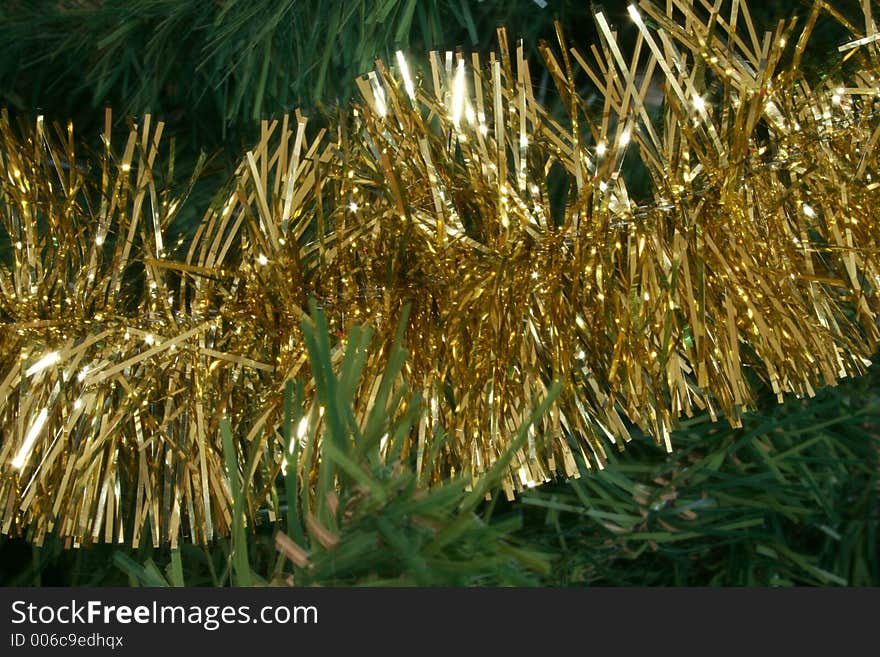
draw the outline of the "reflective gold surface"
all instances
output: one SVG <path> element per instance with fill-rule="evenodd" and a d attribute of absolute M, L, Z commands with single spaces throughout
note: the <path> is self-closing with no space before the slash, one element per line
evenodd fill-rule
<path fill-rule="evenodd" d="M 301 116 L 263 123 L 261 140 L 243 160 L 225 200 L 206 212 L 191 243 L 166 243 L 167 230 L 183 200 L 165 193 L 156 163 L 163 126 L 146 115 L 120 148 L 105 130 L 103 156 L 82 162 L 73 150 L 73 133 L 42 124 L 22 137 L 4 121 L 0 126 L 0 218 L 13 247 L 0 275 L 0 530 L 40 541 L 52 530 L 76 545 L 97 541 L 143 540 L 204 542 L 230 530 L 230 499 L 217 421 L 225 413 L 238 431 L 250 515 L 267 506 L 276 515 L 275 479 L 286 464 L 278 430 L 284 381 L 309 375 L 299 323 L 312 295 L 326 311 L 342 358 L 346 327 L 368 321 L 387 348 L 405 303 L 413 304 L 405 336 L 408 382 L 424 398 L 424 413 L 406 448 L 417 468 L 426 469 L 440 432 L 448 438 L 434 458 L 434 478 L 488 469 L 554 378 L 566 383 L 563 393 L 510 466 L 507 494 L 557 476 L 578 476 L 576 459 L 601 468 L 609 443 L 622 448 L 635 424 L 669 450 L 678 417 L 705 412 L 737 425 L 763 385 L 778 395 L 812 396 L 816 388 L 865 371 L 878 340 L 878 42 L 873 31 L 853 27 L 843 70 L 813 86 L 798 69 L 822 2 L 802 27 L 782 23 L 775 33 L 757 34 L 742 1 L 724 16 L 712 13 L 713 3 L 674 0 L 661 6 L 643 2 L 629 11 L 638 33 L 634 53 L 622 52 L 604 15 L 596 15 L 603 42 L 582 52 L 541 47 L 548 74 L 570 115 L 564 127 L 539 104 L 522 45 L 510 51 L 502 29 L 499 52 L 486 58 L 434 53 L 429 78 L 418 83 L 404 55 L 359 82 L 363 101 L 343 112 L 333 131 L 311 131 Z M 298 440 L 319 440 L 322 414 L 308 384 Z M 365 363 L 365 405 L 383 373 L 382 349 Z M 639 171 L 651 180 L 648 195 L 630 189 Z M 588 103 L 574 89 L 589 78 L 597 95 Z M 550 191 L 554 176 L 568 184 L 567 195 Z"/>

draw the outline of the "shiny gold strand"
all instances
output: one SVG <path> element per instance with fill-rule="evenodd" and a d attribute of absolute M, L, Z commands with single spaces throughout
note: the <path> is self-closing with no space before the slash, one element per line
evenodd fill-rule
<path fill-rule="evenodd" d="M 622 447 L 635 424 L 669 450 L 678 417 L 704 411 L 738 426 L 759 385 L 799 397 L 865 370 L 878 341 L 878 44 L 866 2 L 864 33 L 818 1 L 799 32 L 793 20 L 759 36 L 742 0 L 720 14 L 718 2 L 673 0 L 661 6 L 647 0 L 628 9 L 637 33 L 633 55 L 622 53 L 605 15 L 596 16 L 603 42 L 584 52 L 541 45 L 547 70 L 568 112 L 568 126 L 559 123 L 537 102 L 522 45 L 511 53 L 500 30 L 500 50 L 487 58 L 432 54 L 430 82 L 417 85 L 403 55 L 359 82 L 364 101 L 342 114 L 335 133 L 309 131 L 304 116 L 263 123 L 260 143 L 243 159 L 225 203 L 208 210 L 189 245 L 166 244 L 166 232 L 182 202 L 161 190 L 155 166 L 163 126 L 147 116 L 132 129 L 120 154 L 110 148 L 109 115 L 98 176 L 74 154 L 72 129 L 51 131 L 42 122 L 20 139 L 5 121 L 0 126 L 0 214 L 13 251 L 0 273 L 0 530 L 39 542 L 53 530 L 75 545 L 98 541 L 204 542 L 229 531 L 231 496 L 225 476 L 217 421 L 226 413 L 237 430 L 251 518 L 262 508 L 276 517 L 275 480 L 286 464 L 279 435 L 281 390 L 290 377 L 309 377 L 299 322 L 312 295 L 326 310 L 342 356 L 347 326 L 369 321 L 387 347 L 405 302 L 410 302 L 407 378 L 426 402 L 407 451 L 423 472 L 439 431 L 450 437 L 432 463 L 435 480 L 452 472 L 485 472 L 554 378 L 564 381 L 564 392 L 513 462 L 504 487 L 508 494 L 557 476 L 578 476 L 577 460 L 601 468 L 607 443 Z M 810 87 L 798 69 L 809 35 L 821 12 L 830 12 L 850 28 L 847 76 Z M 322 417 L 309 383 L 297 440 L 314 447 Z M 637 201 L 627 186 L 623 158 L 651 179 L 651 196 Z M 593 82 L 602 111 L 593 114 L 575 90 L 575 68 Z M 554 171 L 564 173 L 570 188 L 565 206 L 554 208 L 548 183 Z M 381 349 L 365 365 L 364 391 L 375 392 L 384 363 Z M 313 476 L 318 464 L 314 456 L 302 466 Z M 364 421 L 370 394 L 356 411 Z"/>

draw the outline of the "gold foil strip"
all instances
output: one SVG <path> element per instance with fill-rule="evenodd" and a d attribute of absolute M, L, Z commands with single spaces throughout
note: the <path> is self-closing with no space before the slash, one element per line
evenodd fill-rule
<path fill-rule="evenodd" d="M 413 308 L 403 336 L 409 355 L 403 378 L 425 398 L 424 409 L 401 454 L 427 486 L 453 473 L 480 474 L 491 467 L 553 379 L 564 381 L 563 393 L 512 460 L 503 487 L 508 495 L 558 476 L 579 476 L 578 462 L 602 468 L 608 444 L 622 449 L 636 426 L 670 451 L 678 418 L 704 412 L 738 426 L 761 385 L 783 400 L 864 372 L 878 342 L 878 74 L 874 27 L 866 1 L 864 33 L 826 4 L 816 2 L 800 34 L 791 20 L 759 35 L 744 2 L 735 0 L 728 11 L 710 0 L 642 1 L 629 9 L 637 34 L 633 53 L 625 53 L 603 14 L 596 14 L 602 44 L 582 51 L 567 47 L 559 25 L 560 52 L 543 43 L 539 50 L 568 114 L 564 122 L 538 103 L 522 44 L 511 57 L 504 30 L 485 67 L 478 55 L 431 55 L 428 86 L 419 83 L 403 52 L 360 82 L 363 102 L 342 110 L 336 126 L 310 134 L 304 116 L 262 122 L 259 141 L 244 157 L 222 202 L 205 213 L 189 245 L 170 244 L 165 237 L 182 200 L 159 188 L 152 173 L 160 156 L 162 124 L 145 115 L 114 158 L 108 112 L 96 177 L 74 159 L 72 127 L 48 129 L 42 119 L 24 135 L 0 119 L 0 220 L 12 247 L 0 271 L 0 530 L 39 542 L 53 530 L 75 546 L 97 541 L 204 542 L 229 532 L 232 504 L 218 431 L 221 415 L 233 423 L 251 523 L 261 509 L 280 518 L 274 486 L 288 459 L 279 434 L 286 379 L 304 377 L 304 408 L 297 410 L 304 482 L 316 475 L 323 424 L 298 325 L 312 296 L 327 315 L 339 365 L 350 326 L 368 322 L 376 332 L 353 416 L 365 424 L 403 306 Z M 798 69 L 814 26 L 826 14 L 852 32 L 846 65 L 814 85 Z M 576 93 L 583 77 L 593 84 L 600 116 Z M 635 186 L 624 157 L 651 180 L 648 192 Z M 571 191 L 559 204 L 550 177 L 561 173 Z"/>

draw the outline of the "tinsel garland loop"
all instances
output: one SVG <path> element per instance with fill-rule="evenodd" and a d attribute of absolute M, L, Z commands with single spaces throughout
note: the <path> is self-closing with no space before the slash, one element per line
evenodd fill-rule
<path fill-rule="evenodd" d="M 637 34 L 633 53 L 625 57 L 604 14 L 595 15 L 603 40 L 588 56 L 573 49 L 540 46 L 547 70 L 569 115 L 565 127 L 537 102 L 522 44 L 511 53 L 503 29 L 497 55 L 431 55 L 431 80 L 417 85 L 403 56 L 359 81 L 363 101 L 341 112 L 335 131 L 311 133 L 303 116 L 264 122 L 260 141 L 244 159 L 227 194 L 204 215 L 192 240 L 166 243 L 184 198 L 165 191 L 157 165 L 163 126 L 146 115 L 119 150 L 111 148 L 109 115 L 100 157 L 84 161 L 75 154 L 73 133 L 42 124 L 20 137 L 5 117 L 0 125 L 0 218 L 11 246 L 0 273 L 0 531 L 41 541 L 53 530 L 75 545 L 96 541 L 171 541 L 203 542 L 230 531 L 231 501 L 218 425 L 228 416 L 237 434 L 249 515 L 279 513 L 275 484 L 287 456 L 279 432 L 282 390 L 290 378 L 306 382 L 298 441 L 313 446 L 325 432 L 300 327 L 313 297 L 329 319 L 337 359 L 348 349 L 347 328 L 367 322 L 376 332 L 355 404 L 357 422 L 366 422 L 404 306 L 411 307 L 403 338 L 410 357 L 396 387 L 409 386 L 425 403 L 403 457 L 420 471 L 430 468 L 435 478 L 488 470 L 554 380 L 564 382 L 563 392 L 512 461 L 506 492 L 603 464 L 606 444 L 624 445 L 635 425 L 671 450 L 670 433 L 681 416 L 703 411 L 737 425 L 761 387 L 800 396 L 865 371 L 878 339 L 878 48 L 870 11 L 862 32 L 823 2 L 815 3 L 801 30 L 792 19 L 759 38 L 743 1 L 721 14 L 721 3 L 646 0 L 629 10 Z M 810 33 L 822 12 L 833 15 L 854 34 L 840 76 L 812 87 L 799 70 Z M 599 112 L 577 92 L 576 77 L 587 75 L 599 100 Z M 633 193 L 631 170 L 649 177 L 649 193 Z M 307 478 L 320 467 L 314 456 L 302 466 Z"/>

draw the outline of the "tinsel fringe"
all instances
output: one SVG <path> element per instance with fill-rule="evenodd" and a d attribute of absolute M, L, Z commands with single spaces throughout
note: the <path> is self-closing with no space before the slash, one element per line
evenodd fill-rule
<path fill-rule="evenodd" d="M 183 199 L 164 191 L 156 166 L 163 126 L 146 115 L 119 152 L 110 147 L 109 117 L 102 158 L 78 160 L 72 133 L 42 124 L 20 138 L 5 119 L 0 124 L 0 218 L 13 248 L 0 273 L 0 530 L 41 540 L 52 530 L 75 543 L 140 540 L 202 542 L 229 531 L 231 499 L 217 423 L 225 414 L 236 428 L 251 517 L 262 507 L 278 513 L 274 485 L 286 458 L 279 434 L 282 389 L 291 377 L 307 382 L 300 441 L 319 441 L 324 430 L 299 325 L 313 296 L 328 316 L 338 359 L 348 347 L 347 327 L 369 322 L 381 348 L 368 352 L 354 417 L 365 423 L 404 304 L 412 306 L 404 334 L 409 357 L 402 379 L 424 398 L 424 411 L 405 449 L 413 467 L 441 476 L 490 468 L 553 380 L 563 381 L 564 391 L 511 464 L 507 493 L 559 476 L 578 476 L 578 462 L 602 466 L 606 444 L 624 445 L 635 425 L 671 450 L 671 433 L 679 417 L 705 411 L 737 425 L 761 388 L 802 396 L 866 369 L 878 339 L 878 49 L 872 24 L 864 34 L 819 1 L 799 32 L 791 20 L 759 39 L 742 1 L 722 16 L 708 2 L 673 1 L 666 10 L 646 0 L 629 10 L 638 33 L 633 54 L 624 57 L 603 13 L 595 17 L 604 41 L 587 56 L 573 50 L 540 49 L 568 116 L 564 127 L 537 102 L 522 45 L 510 52 L 502 29 L 499 52 L 483 63 L 477 55 L 432 55 L 430 84 L 415 84 L 404 57 L 359 81 L 364 101 L 341 114 L 334 132 L 310 133 L 302 116 L 263 123 L 261 140 L 242 162 L 224 202 L 210 208 L 187 243 L 165 242 Z M 844 71 L 813 88 L 799 70 L 810 32 L 824 10 L 854 33 Z M 574 67 L 586 73 L 601 101 L 588 104 L 576 90 Z M 627 187 L 630 170 L 649 176 L 650 194 L 637 201 Z M 314 459 L 303 466 L 307 477 L 320 466 Z M 662 106 L 648 101 L 661 88 Z"/>

